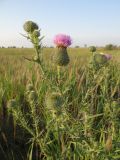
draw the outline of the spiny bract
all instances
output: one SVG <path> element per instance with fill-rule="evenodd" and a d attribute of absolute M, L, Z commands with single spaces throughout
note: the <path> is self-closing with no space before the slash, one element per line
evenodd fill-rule
<path fill-rule="evenodd" d="M 55 52 L 53 57 L 53 61 L 56 65 L 61 66 L 66 66 L 69 62 L 70 61 L 69 58 L 67 51 L 67 48 L 63 47 L 56 47 Z"/>

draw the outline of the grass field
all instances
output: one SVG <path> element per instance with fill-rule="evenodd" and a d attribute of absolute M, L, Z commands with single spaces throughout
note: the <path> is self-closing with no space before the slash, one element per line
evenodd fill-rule
<path fill-rule="evenodd" d="M 52 56 L 54 53 L 54 48 L 43 48 L 43 60 L 47 69 L 45 78 L 44 78 L 38 65 L 32 62 L 27 61 L 24 57 L 31 58 L 34 54 L 34 49 L 24 49 L 26 48 L 10 49 L 0 48 L 0 160 L 38 160 L 42 159 L 53 160 L 116 160 L 120 160 L 120 74 L 119 70 L 120 56 L 120 50 L 104 51 L 106 50 L 98 48 L 98 52 L 110 53 L 113 57 L 108 65 L 98 70 L 89 67 L 89 62 L 91 58 L 91 54 L 88 48 L 70 48 L 68 51 L 70 58 L 70 64 L 66 67 L 60 68 L 59 79 L 58 76 L 58 72 L 56 67 L 52 62 Z M 53 94 L 51 93 L 58 93 L 64 102 L 61 108 L 62 109 L 52 110 L 46 107 L 46 103 L 53 103 L 47 98 Z M 8 104 L 10 99 L 16 99 L 16 104 L 12 106 L 12 110 Z M 26 86 L 31 83 L 33 87 L 28 97 Z"/>

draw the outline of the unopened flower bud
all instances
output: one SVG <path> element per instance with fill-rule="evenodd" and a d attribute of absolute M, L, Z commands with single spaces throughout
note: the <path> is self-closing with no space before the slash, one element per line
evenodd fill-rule
<path fill-rule="evenodd" d="M 39 62 L 39 60 L 38 56 L 34 56 L 33 60 L 36 62 Z"/>
<path fill-rule="evenodd" d="M 96 51 L 96 47 L 94 46 L 92 46 L 88 49 L 90 49 L 90 52 L 95 52 Z"/>
<path fill-rule="evenodd" d="M 39 37 L 40 35 L 40 31 L 36 30 L 33 31 L 33 36 L 35 37 Z"/>
<path fill-rule="evenodd" d="M 26 87 L 27 92 L 28 91 L 30 91 L 34 90 L 34 88 L 32 84 L 28 84 Z"/>
<path fill-rule="evenodd" d="M 31 21 L 26 21 L 24 25 L 23 26 L 24 30 L 29 33 L 29 32 L 33 32 L 33 31 L 38 29 L 39 28 L 37 24 Z"/>

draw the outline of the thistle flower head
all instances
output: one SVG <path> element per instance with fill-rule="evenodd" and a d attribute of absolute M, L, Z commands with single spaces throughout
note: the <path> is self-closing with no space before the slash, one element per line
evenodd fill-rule
<path fill-rule="evenodd" d="M 105 60 L 109 60 L 112 59 L 112 55 L 108 54 L 105 53 L 105 54 L 101 52 L 100 54 L 102 55 L 107 59 Z"/>
<path fill-rule="evenodd" d="M 27 92 L 28 91 L 30 91 L 34 90 L 34 88 L 32 84 L 28 84 L 26 87 Z"/>
<path fill-rule="evenodd" d="M 112 57 L 111 55 L 102 53 L 98 53 L 94 55 L 94 61 L 99 64 L 103 64 L 109 61 Z"/>
<path fill-rule="evenodd" d="M 108 54 L 104 54 L 104 55 L 108 61 L 109 60 L 112 59 L 112 55 Z"/>
<path fill-rule="evenodd" d="M 46 100 L 45 98 L 46 104 L 46 106 L 51 109 L 56 109 L 56 110 L 61 108 L 62 104 L 63 104 L 63 100 L 61 95 L 60 94 L 60 93 L 53 92 L 52 94 L 50 93 L 49 95 L 49 92 L 46 96 Z"/>
<path fill-rule="evenodd" d="M 71 45 L 72 41 L 70 36 L 63 34 L 59 34 L 55 36 L 54 39 L 54 44 L 58 45 L 56 46 L 59 47 L 67 47 Z"/>
<path fill-rule="evenodd" d="M 23 26 L 24 30 L 29 33 L 29 32 L 33 32 L 34 30 L 38 30 L 39 27 L 38 26 L 35 22 L 31 21 L 26 21 L 24 25 Z"/>
<path fill-rule="evenodd" d="M 92 46 L 88 49 L 90 49 L 90 52 L 95 52 L 96 51 L 96 47 L 94 46 Z"/>

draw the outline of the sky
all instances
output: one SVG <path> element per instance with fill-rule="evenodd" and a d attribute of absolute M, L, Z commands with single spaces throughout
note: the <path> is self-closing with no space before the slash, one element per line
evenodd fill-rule
<path fill-rule="evenodd" d="M 101 46 L 110 43 L 117 45 L 120 45 L 120 0 L 0 0 L 0 46 L 16 46 L 20 47 L 22 46 L 27 47 L 31 47 L 31 43 L 19 34 L 21 33 L 25 33 L 23 29 L 23 25 L 25 21 L 30 20 L 34 21 L 38 24 L 41 29 L 41 35 L 44 35 L 45 37 L 43 41 L 43 45 L 53 46 L 53 39 L 56 34 L 61 33 L 70 35 L 73 43 L 72 46 L 77 46 L 75 45 L 84 46 L 86 43 L 88 46 L 93 45 Z"/>

